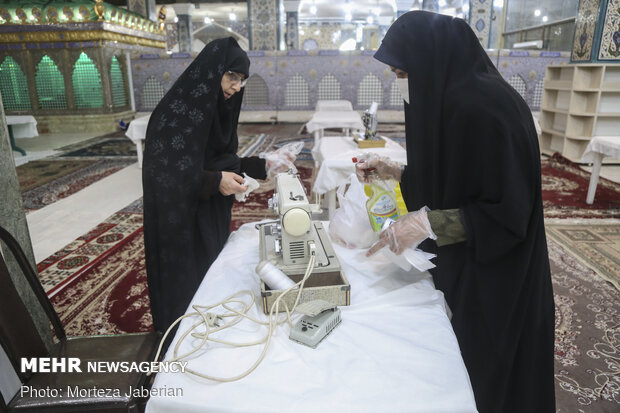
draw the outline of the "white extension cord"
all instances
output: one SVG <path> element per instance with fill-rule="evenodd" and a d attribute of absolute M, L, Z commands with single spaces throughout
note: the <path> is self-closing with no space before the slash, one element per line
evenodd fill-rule
<path fill-rule="evenodd" d="M 186 314 L 178 318 L 168 329 L 161 340 L 155 359 L 158 360 L 164 343 L 171 330 L 185 318 L 194 317 L 201 318 L 184 332 L 177 342 L 174 348 L 173 358 L 168 362 L 177 362 L 192 355 L 209 341 L 236 347 L 245 347 L 257 345 L 264 343 L 264 348 L 258 359 L 250 368 L 240 375 L 226 378 L 210 376 L 186 367 L 185 372 L 213 381 L 224 382 L 230 382 L 240 380 L 248 375 L 257 368 L 264 358 L 269 347 L 271 338 L 276 327 L 286 321 L 292 328 L 291 316 L 298 304 L 306 281 L 312 273 L 316 256 L 316 245 L 311 241 L 309 245 L 310 253 L 310 259 L 303 278 L 299 282 L 284 290 L 271 306 L 268 322 L 261 321 L 247 314 L 248 310 L 254 305 L 255 301 L 253 292 L 249 290 L 242 290 L 235 293 L 218 303 L 209 306 L 193 305 L 194 312 Z M 268 333 L 261 339 L 252 342 L 242 343 L 236 343 L 220 340 L 209 335 L 230 327 L 240 322 L 244 317 L 260 325 L 269 325 Z M 278 320 L 280 301 L 289 293 L 298 287 L 297 294 L 293 307 L 289 310 L 285 302 L 286 316 L 283 320 Z M 193 337 L 203 340 L 194 349 L 182 355 L 177 354 L 180 347 L 189 334 Z M 232 317 L 232 320 L 218 327 L 218 320 Z M 211 311 L 220 306 L 229 312 L 221 313 Z M 206 329 L 203 333 L 194 331 L 202 326 Z M 238 310 L 231 307 L 235 304 L 240 304 L 242 308 Z M 249 301 L 242 300 L 243 295 L 249 296 Z"/>

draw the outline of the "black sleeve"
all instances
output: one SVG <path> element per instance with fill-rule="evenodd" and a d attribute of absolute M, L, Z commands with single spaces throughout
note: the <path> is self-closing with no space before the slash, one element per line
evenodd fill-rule
<path fill-rule="evenodd" d="M 258 157 L 248 157 L 244 158 L 240 158 L 240 173 L 243 174 L 244 172 L 249 176 L 253 178 L 263 180 L 267 178 L 266 169 L 266 160 Z"/>
<path fill-rule="evenodd" d="M 208 199 L 219 192 L 219 186 L 222 176 L 221 171 L 203 171 L 202 183 L 200 191 L 200 199 L 204 200 Z"/>

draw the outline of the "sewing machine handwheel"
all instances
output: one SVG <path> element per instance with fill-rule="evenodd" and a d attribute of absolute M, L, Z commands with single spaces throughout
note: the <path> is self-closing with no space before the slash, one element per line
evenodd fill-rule
<path fill-rule="evenodd" d="M 282 220 L 283 229 L 290 235 L 295 237 L 300 236 L 304 234 L 310 229 L 311 221 L 309 214 L 304 210 L 300 208 L 293 208 L 286 212 Z"/>

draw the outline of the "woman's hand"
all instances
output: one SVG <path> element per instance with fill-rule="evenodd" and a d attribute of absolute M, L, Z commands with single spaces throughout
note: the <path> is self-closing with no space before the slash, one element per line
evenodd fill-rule
<path fill-rule="evenodd" d="M 380 156 L 374 153 L 371 153 L 365 156 L 356 157 L 356 174 L 361 183 L 369 183 L 370 179 L 367 172 L 373 171 L 379 179 L 385 180 L 389 179 L 393 179 L 400 183 L 402 171 L 402 164 L 384 156 Z"/>
<path fill-rule="evenodd" d="M 280 152 L 275 150 L 274 154 L 277 155 L 266 159 L 266 170 L 268 175 L 274 175 L 281 172 L 286 172 L 290 169 L 294 168 L 294 163 L 296 159 L 296 155 L 293 152 L 285 151 Z"/>
<path fill-rule="evenodd" d="M 403 253 L 406 248 L 415 248 L 423 241 L 427 238 L 436 239 L 435 235 L 431 228 L 430 222 L 428 221 L 426 207 L 417 211 L 411 212 L 401 217 L 395 222 L 381 232 L 379 240 L 367 251 L 366 256 L 370 256 L 374 254 L 382 248 L 388 246 L 392 252 L 398 255 Z"/>
<path fill-rule="evenodd" d="M 265 168 L 268 177 L 272 177 L 278 173 L 290 170 L 297 174 L 297 170 L 294 164 L 297 156 L 303 148 L 304 144 L 302 141 L 287 144 L 275 151 L 271 152 L 263 152 L 259 154 L 259 157 L 266 160 Z"/>
<path fill-rule="evenodd" d="M 222 177 L 219 186 L 219 190 L 222 195 L 226 196 L 238 193 L 242 193 L 247 190 L 247 186 L 243 186 L 244 178 L 236 173 L 225 171 L 221 171 Z"/>

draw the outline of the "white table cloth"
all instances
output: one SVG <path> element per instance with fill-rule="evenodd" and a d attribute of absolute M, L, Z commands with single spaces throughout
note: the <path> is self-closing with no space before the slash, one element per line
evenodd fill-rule
<path fill-rule="evenodd" d="M 264 360 L 253 373 L 237 382 L 214 383 L 181 373 L 159 373 L 153 385 L 155 389 L 182 389 L 182 397 L 151 396 L 146 409 L 147 413 L 198 412 L 294 412 L 298 413 L 335 412 L 375 413 L 380 412 L 438 412 L 455 413 L 476 411 L 472 390 L 456 339 L 445 311 L 443 294 L 435 290 L 429 273 L 404 272 L 378 254 L 372 259 L 364 258 L 364 250 L 350 250 L 334 245 L 335 249 L 351 287 L 351 306 L 342 306 L 342 322 L 315 350 L 293 342 L 288 338 L 289 326 L 278 326 Z M 241 289 L 251 289 L 260 298 L 259 278 L 253 271 L 258 261 L 259 234 L 253 225 L 246 224 L 232 234 L 224 249 L 211 267 L 193 299 L 192 304 L 213 304 Z M 227 348 L 210 342 L 208 351 L 190 360 L 189 367 L 220 377 L 237 375 L 253 364 L 262 350 L 262 346 L 246 348 Z M 267 329 L 244 321 L 219 338 L 245 342 L 263 336 Z M 262 311 L 262 304 L 256 303 L 249 313 L 266 321 Z M 184 319 L 171 349 L 180 335 L 192 324 L 193 320 Z M 180 351 L 188 349 L 185 342 Z"/>
<path fill-rule="evenodd" d="M 143 117 L 137 118 L 130 122 L 129 126 L 125 134 L 128 138 L 132 140 L 136 146 L 137 153 L 138 159 L 138 167 L 142 168 L 143 156 L 142 142 L 145 138 L 150 115 L 148 115 Z"/>
<path fill-rule="evenodd" d="M 32 116 L 26 115 L 14 116 L 6 116 L 7 125 L 12 126 L 13 138 L 29 138 L 38 136 L 37 123 L 36 119 Z"/>
<path fill-rule="evenodd" d="M 596 189 L 598 183 L 603 157 L 610 157 L 614 159 L 620 159 L 620 136 L 596 136 L 591 139 L 582 156 L 582 162 L 593 163 L 593 169 L 591 175 L 586 201 L 589 205 L 593 203 Z"/>
<path fill-rule="evenodd" d="M 349 135 L 350 130 L 364 130 L 364 125 L 359 114 L 354 111 L 316 111 L 313 115 L 310 121 L 305 125 L 308 132 L 313 133 L 314 139 L 313 153 L 317 151 L 320 141 L 324 134 L 324 129 L 331 128 L 339 128 L 343 130 L 343 135 Z"/>
<path fill-rule="evenodd" d="M 346 100 L 318 100 L 316 104 L 316 111 L 352 111 L 353 109 L 351 102 Z"/>
<path fill-rule="evenodd" d="M 306 125 L 308 132 L 313 133 L 316 131 L 321 131 L 328 128 L 335 128 L 363 130 L 364 126 L 360 116 L 356 111 L 319 111 L 314 113 L 310 121 Z"/>
<path fill-rule="evenodd" d="M 6 120 L 9 133 L 10 143 L 12 150 L 20 152 L 24 156 L 26 156 L 26 151 L 16 145 L 15 138 L 29 138 L 38 136 L 38 131 L 36 126 L 37 122 L 33 116 L 27 115 L 14 116 L 10 115 L 11 116 L 6 116 Z"/>

